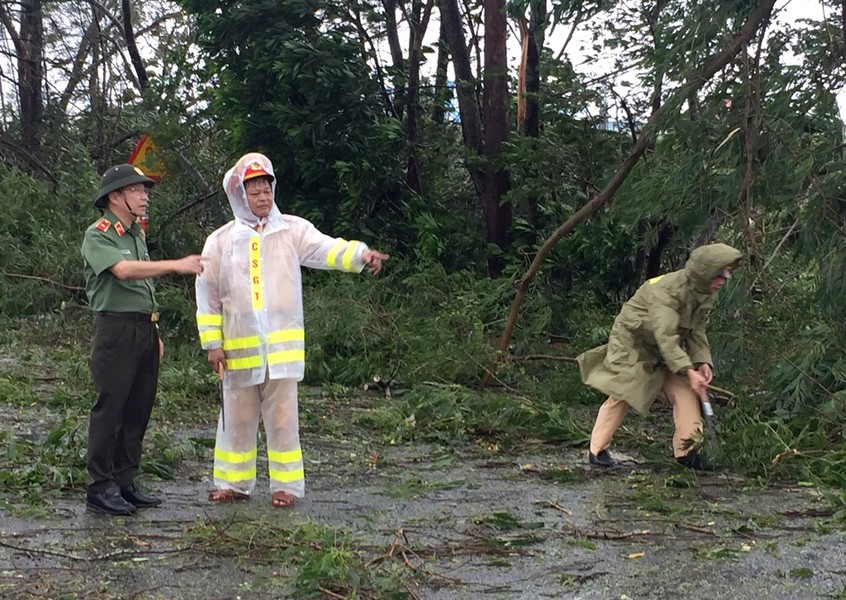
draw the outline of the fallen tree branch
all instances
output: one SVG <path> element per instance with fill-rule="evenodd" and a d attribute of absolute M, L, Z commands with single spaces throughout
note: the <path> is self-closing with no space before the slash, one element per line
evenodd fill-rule
<path fill-rule="evenodd" d="M 14 278 L 33 280 L 44 282 L 57 287 L 77 292 L 86 292 L 85 288 L 62 283 L 44 277 L 5 272 L 6 271 L 0 271 L 0 276 L 4 276 Z"/>
<path fill-rule="evenodd" d="M 569 357 L 541 354 L 537 354 L 533 355 L 527 355 L 523 356 L 509 355 L 507 360 L 514 362 L 523 362 L 537 360 L 548 360 L 572 363 L 577 363 L 577 359 Z"/>

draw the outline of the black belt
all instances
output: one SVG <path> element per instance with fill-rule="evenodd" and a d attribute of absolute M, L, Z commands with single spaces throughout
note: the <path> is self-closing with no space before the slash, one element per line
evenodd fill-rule
<path fill-rule="evenodd" d="M 159 313 L 155 312 L 151 313 L 137 312 L 121 312 L 99 311 L 94 314 L 101 316 L 137 321 L 157 323 L 159 319 Z"/>

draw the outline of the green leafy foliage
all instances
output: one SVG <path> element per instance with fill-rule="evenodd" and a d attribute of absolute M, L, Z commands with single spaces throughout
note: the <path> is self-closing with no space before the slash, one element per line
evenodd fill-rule
<path fill-rule="evenodd" d="M 231 522 L 199 521 L 190 528 L 189 536 L 198 542 L 215 542 L 206 546 L 208 553 L 256 563 L 280 564 L 290 571 L 293 579 L 291 594 L 299 598 L 325 597 L 328 590 L 332 595 L 350 598 L 365 598 L 397 599 L 407 597 L 406 586 L 415 574 L 404 567 L 380 560 L 371 560 L 367 549 L 359 547 L 355 539 L 339 529 L 309 521 L 299 524 L 283 524 L 265 519 L 250 520 L 238 519 Z"/>
<path fill-rule="evenodd" d="M 39 442 L 9 433 L 0 432 L 0 482 L 7 490 L 15 490 L 27 496 L 27 491 L 34 488 L 49 487 L 73 487 L 84 483 L 86 475 L 84 453 L 86 430 L 79 427 L 77 418 L 70 417 L 65 419 L 45 435 L 43 441 Z"/>
<path fill-rule="evenodd" d="M 187 0 L 182 3 L 195 15 L 201 45 L 213 60 L 208 63 L 206 78 L 216 84 L 209 88 L 215 118 L 228 121 L 236 148 L 263 151 L 272 157 L 279 184 L 277 199 L 292 211 L 313 221 L 318 227 L 344 236 L 368 226 L 377 230 L 387 213 L 396 215 L 397 194 L 390 180 L 396 178 L 404 152 L 398 123 L 384 116 L 375 80 L 370 77 L 345 6 L 328 1 L 266 0 L 244 4 L 232 0 L 212 3 Z"/>

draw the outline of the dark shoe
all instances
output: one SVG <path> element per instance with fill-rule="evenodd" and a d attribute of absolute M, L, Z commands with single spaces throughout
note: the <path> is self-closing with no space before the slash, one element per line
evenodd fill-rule
<path fill-rule="evenodd" d="M 144 494 L 134 482 L 130 487 L 120 489 L 120 494 L 124 500 L 139 508 L 146 508 L 158 506 L 162 503 L 162 499 Z"/>
<path fill-rule="evenodd" d="M 604 450 L 595 455 L 589 452 L 589 463 L 595 465 L 603 467 L 610 467 L 616 465 L 615 461 L 611 457 L 607 450 Z"/>
<path fill-rule="evenodd" d="M 705 459 L 700 454 L 692 453 L 686 456 L 677 457 L 677 462 L 684 467 L 696 470 L 713 472 L 719 468 Z"/>
<path fill-rule="evenodd" d="M 100 493 L 94 493 L 88 492 L 86 496 L 88 506 L 98 511 L 112 515 L 132 515 L 136 510 L 136 506 L 124 499 L 118 486 L 113 486 Z"/>

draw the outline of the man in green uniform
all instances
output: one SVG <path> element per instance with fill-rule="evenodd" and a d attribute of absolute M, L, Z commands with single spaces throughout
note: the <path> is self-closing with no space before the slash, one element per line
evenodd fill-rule
<path fill-rule="evenodd" d="M 724 284 L 741 258 L 740 251 L 724 244 L 712 244 L 695 249 L 683 269 L 648 280 L 626 303 L 616 318 L 607 344 L 579 355 L 578 361 L 583 382 L 609 396 L 600 408 L 590 439 L 589 463 L 605 467 L 615 464 L 608 452 L 612 437 L 631 407 L 641 414 L 647 414 L 660 393 L 664 394 L 672 405 L 675 428 L 673 443 L 674 457 L 684 466 L 696 469 L 712 469 L 691 447 L 690 441 L 700 438 L 702 423 L 698 394 L 706 390 L 713 377 L 711 352 L 706 332 L 709 314 L 714 305 L 716 293 Z"/>
<path fill-rule="evenodd" d="M 152 278 L 171 273 L 199 275 L 202 271 L 201 256 L 193 255 L 176 260 L 150 261 L 144 233 L 137 221 L 147 213 L 148 190 L 155 182 L 130 164 L 121 164 L 111 168 L 103 174 L 95 205 L 104 215 L 86 230 L 82 246 L 86 289 L 94 320 L 91 354 L 91 369 L 97 400 L 91 410 L 89 423 L 87 503 L 89 507 L 113 515 L 133 514 L 137 509 L 159 505 L 162 501 L 140 491 L 134 480 L 139 467 L 143 440 L 156 394 L 159 364 L 164 349 L 157 330 L 158 310 Z"/>

